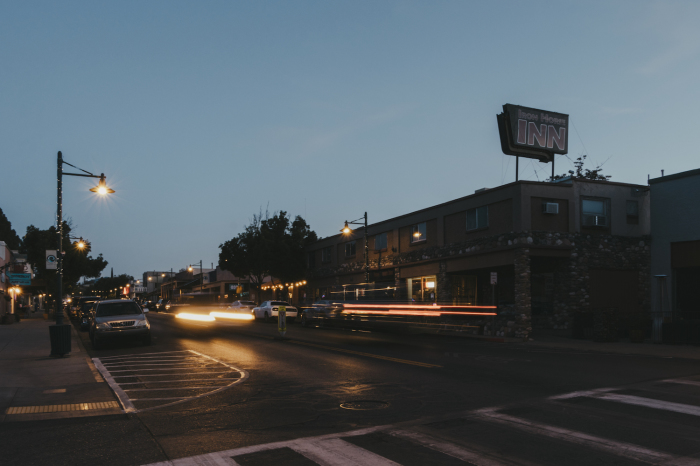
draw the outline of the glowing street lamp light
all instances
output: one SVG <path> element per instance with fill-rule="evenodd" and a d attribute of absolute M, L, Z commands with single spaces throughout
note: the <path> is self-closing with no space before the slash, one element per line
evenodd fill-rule
<path fill-rule="evenodd" d="M 365 283 L 369 283 L 369 257 L 368 234 L 368 228 L 367 212 L 365 212 L 363 217 L 359 219 L 351 221 L 345 221 L 345 224 L 341 232 L 346 235 L 351 233 L 352 231 L 349 226 L 349 224 L 355 224 L 362 225 L 364 222 L 364 248 L 365 270 Z"/>

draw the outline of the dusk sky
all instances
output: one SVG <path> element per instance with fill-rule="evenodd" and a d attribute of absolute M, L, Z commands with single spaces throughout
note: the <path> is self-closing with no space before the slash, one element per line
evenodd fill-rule
<path fill-rule="evenodd" d="M 93 179 L 64 177 L 64 216 L 73 222 L 76 234 L 92 241 L 93 255 L 102 253 L 115 272 L 140 276 L 145 270 L 177 270 L 202 259 L 205 266 L 218 261 L 219 244 L 237 235 L 261 208 L 304 216 L 319 236 L 337 235 L 344 222 L 368 213 L 370 224 L 513 181 L 515 158 L 501 153 L 496 117 L 505 102 L 570 114 L 569 156 L 556 157 L 556 173 L 566 172 L 576 157 L 588 153 L 590 169 L 601 163 L 612 181 L 646 184 L 647 178 L 700 168 L 696 141 L 700 95 L 700 2 L 611 1 L 607 2 L 408 1 L 180 2 L 171 0 L 142 2 L 2 2 L 0 11 L 0 206 L 21 237 L 29 224 L 48 229 L 56 216 L 56 152 L 61 150 L 66 161 L 97 174 L 104 172 L 116 194 L 101 200 L 89 192 Z M 545 180 L 552 166 L 521 158 L 521 179 Z"/>

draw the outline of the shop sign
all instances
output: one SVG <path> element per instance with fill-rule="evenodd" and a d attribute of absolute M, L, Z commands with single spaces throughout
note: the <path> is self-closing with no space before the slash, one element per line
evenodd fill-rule
<path fill-rule="evenodd" d="M 7 276 L 11 284 L 23 286 L 31 286 L 31 274 L 27 273 L 7 273 Z"/>
<path fill-rule="evenodd" d="M 538 159 L 542 162 L 549 162 L 553 160 L 555 154 L 568 154 L 569 115 L 538 109 L 509 104 L 504 104 L 502 113 L 497 116 L 502 149 L 504 154 Z"/>

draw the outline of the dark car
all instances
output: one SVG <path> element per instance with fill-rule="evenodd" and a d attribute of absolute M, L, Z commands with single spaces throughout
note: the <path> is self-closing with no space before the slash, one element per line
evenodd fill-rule
<path fill-rule="evenodd" d="M 324 323 L 337 316 L 342 309 L 342 304 L 327 300 L 318 300 L 309 308 L 304 309 L 301 316 L 301 325 L 306 327 L 312 325 L 324 325 Z"/>
<path fill-rule="evenodd" d="M 76 300 L 74 299 L 69 307 L 70 317 L 72 318 L 76 318 L 79 316 L 80 310 L 85 302 L 93 302 L 100 301 L 101 298 L 96 296 L 83 296 Z"/>
<path fill-rule="evenodd" d="M 80 325 L 80 330 L 86 330 L 89 328 L 92 317 L 92 312 L 97 302 L 98 301 L 86 301 L 81 307 L 77 314 L 78 321 Z"/>
<path fill-rule="evenodd" d="M 96 304 L 90 327 L 90 338 L 94 349 L 100 348 L 103 342 L 109 340 L 140 339 L 144 345 L 151 345 L 150 324 L 141 307 L 135 302 L 131 300 L 106 300 Z"/>

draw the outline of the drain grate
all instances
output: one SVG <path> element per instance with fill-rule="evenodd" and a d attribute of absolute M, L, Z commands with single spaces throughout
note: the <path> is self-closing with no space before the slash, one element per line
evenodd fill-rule
<path fill-rule="evenodd" d="M 375 400 L 357 400 L 340 404 L 340 408 L 351 410 L 374 410 L 387 408 L 390 404 L 388 402 Z"/>

